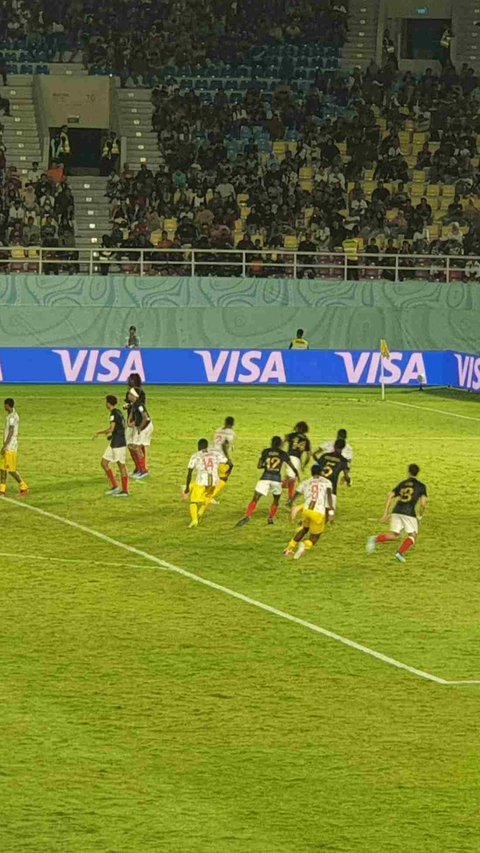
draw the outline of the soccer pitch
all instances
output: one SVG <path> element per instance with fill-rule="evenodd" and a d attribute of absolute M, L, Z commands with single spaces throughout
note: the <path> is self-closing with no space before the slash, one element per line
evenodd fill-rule
<path fill-rule="evenodd" d="M 125 392 L 111 387 L 3 387 L 2 398 L 14 395 L 21 420 L 19 468 L 32 490 L 24 502 L 17 501 L 13 480 L 0 507 L 1 657 L 0 848 L 8 853 L 146 853 L 307 853 L 311 851 L 459 853 L 479 852 L 480 735 L 478 726 L 480 685 L 444 682 L 480 680 L 478 519 L 480 398 L 449 392 L 389 390 L 384 404 L 377 391 L 263 388 L 147 388 L 147 403 L 155 423 L 150 479 L 131 483 L 131 498 L 123 501 L 104 496 L 108 486 L 99 464 L 106 442 L 90 438 L 107 424 L 104 394 Z M 352 489 L 340 488 L 338 519 L 312 552 L 296 563 L 282 556 L 293 529 L 283 501 L 275 527 L 265 524 L 270 500 L 263 499 L 248 528 L 234 529 L 254 491 L 258 456 L 274 434 L 286 434 L 300 418 L 307 420 L 315 447 L 344 426 L 355 452 Z M 189 530 L 188 506 L 180 500 L 188 460 L 200 436 L 210 438 L 227 414 L 236 417 L 235 469 L 219 506 L 210 509 L 197 530 Z M 403 566 L 394 562 L 394 546 L 382 546 L 371 558 L 365 555 L 365 537 L 384 528 L 378 523 L 388 491 L 404 477 L 408 462 L 418 462 L 430 499 L 418 543 Z M 347 645 L 314 627 L 362 646 Z"/>

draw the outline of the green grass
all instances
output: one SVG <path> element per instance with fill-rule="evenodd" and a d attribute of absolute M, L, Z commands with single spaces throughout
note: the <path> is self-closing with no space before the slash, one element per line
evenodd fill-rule
<path fill-rule="evenodd" d="M 85 533 L 6 502 L 0 506 L 1 596 L 0 644 L 0 849 L 9 853 L 164 853 L 309 853 L 314 850 L 359 853 L 479 852 L 479 686 L 438 686 L 173 573 Z M 148 389 L 156 430 L 150 481 L 133 483 L 130 501 L 107 499 L 99 461 L 105 443 L 91 441 L 92 432 L 105 426 L 104 388 L 2 388 L 3 396 L 14 393 L 21 418 L 21 470 L 32 490 L 27 502 L 102 532 L 188 570 L 446 679 L 480 678 L 478 518 L 479 405 L 475 397 L 390 390 L 385 405 L 374 392 L 279 389 Z M 345 425 L 356 453 L 353 489 L 340 491 L 338 519 L 314 552 L 295 564 L 281 556 L 292 529 L 284 507 L 274 528 L 265 525 L 268 502 L 264 500 L 248 528 L 233 529 L 254 491 L 257 455 L 274 433 L 284 433 L 303 417 L 309 422 L 313 439 L 320 442 Z M 236 416 L 238 437 L 234 474 L 219 507 L 212 509 L 197 532 L 188 530 L 188 507 L 179 500 L 188 459 L 202 435 L 209 437 L 227 413 Z M 419 463 L 431 498 L 419 543 L 405 567 L 396 565 L 391 546 L 365 557 L 365 536 L 376 531 L 386 495 L 412 460 Z M 424 410 L 395 405 L 400 402 L 422 406 Z M 465 415 L 459 419 L 427 409 Z"/>

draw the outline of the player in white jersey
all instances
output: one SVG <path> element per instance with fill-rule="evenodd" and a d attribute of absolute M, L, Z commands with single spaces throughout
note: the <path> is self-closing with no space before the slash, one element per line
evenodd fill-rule
<path fill-rule="evenodd" d="M 297 488 L 297 495 L 303 495 L 304 503 L 292 510 L 292 520 L 302 509 L 302 526 L 284 551 L 284 555 L 288 557 L 293 556 L 295 560 L 300 558 L 306 550 L 311 550 L 325 530 L 326 516 L 328 521 L 332 521 L 334 514 L 331 483 L 322 476 L 322 467 L 314 464 L 311 469 L 311 478 L 302 482 Z M 307 540 L 302 541 L 307 534 L 310 536 Z"/>
<path fill-rule="evenodd" d="M 231 459 L 231 452 L 236 437 L 233 429 L 234 425 L 234 417 L 225 417 L 224 426 L 217 429 L 214 434 L 213 447 L 222 457 L 219 467 L 219 482 L 215 489 L 212 497 L 210 503 L 218 497 L 224 490 L 233 468 L 233 463 Z"/>
<path fill-rule="evenodd" d="M 353 449 L 351 445 L 347 443 L 347 431 L 344 429 L 339 429 L 337 435 L 337 439 L 343 439 L 345 442 L 345 446 L 342 450 L 342 455 L 349 463 L 349 467 L 350 469 L 353 461 Z M 335 440 L 331 441 L 326 441 L 322 444 L 320 449 L 324 452 L 331 453 L 334 449 Z M 317 455 L 319 452 L 317 450 Z"/>
<path fill-rule="evenodd" d="M 192 455 L 188 463 L 187 478 L 184 493 L 185 498 L 190 497 L 190 508 L 191 522 L 189 527 L 196 528 L 219 482 L 219 468 L 222 458 L 222 453 L 213 448 L 209 448 L 207 439 L 200 439 L 198 443 L 198 451 Z M 191 484 L 194 477 L 195 482 Z"/>
<path fill-rule="evenodd" d="M 19 483 L 21 497 L 28 493 L 28 487 L 18 472 L 17 467 L 18 442 L 19 428 L 19 417 L 15 407 L 15 401 L 11 398 L 4 399 L 4 408 L 7 414 L 4 432 L 3 444 L 0 449 L 0 497 L 5 496 L 6 490 L 7 472 Z"/>

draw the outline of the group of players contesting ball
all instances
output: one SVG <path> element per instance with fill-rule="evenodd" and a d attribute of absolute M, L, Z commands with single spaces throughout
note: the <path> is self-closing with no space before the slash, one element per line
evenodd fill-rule
<path fill-rule="evenodd" d="M 347 430 L 339 429 L 335 441 L 325 441 L 316 451 L 312 451 L 307 422 L 299 421 L 285 438 L 273 436 L 269 446 L 262 451 L 257 466 L 261 473 L 245 513 L 235 526 L 240 527 L 249 524 L 261 497 L 273 496 L 268 515 L 268 524 L 274 524 L 283 489 L 288 490 L 288 504 L 294 521 L 301 512 L 301 522 L 299 528 L 284 550 L 284 556 L 297 559 L 313 548 L 329 524 L 334 521 L 337 509 L 337 492 L 340 481 L 351 487 L 353 449 L 347 442 Z M 129 498 L 129 476 L 127 468 L 128 451 L 134 463 L 133 479 L 141 480 L 149 476 L 147 456 L 153 433 L 153 423 L 147 409 L 145 392 L 140 375 L 133 372 L 129 378 L 123 409 L 118 408 L 118 398 L 110 394 L 105 397 L 109 416 L 109 427 L 95 433 L 94 438 L 105 436 L 109 442 L 100 462 L 110 484 L 107 496 Z M 215 431 L 212 444 L 205 437 L 198 441 L 198 449 L 189 460 L 183 496 L 190 504 L 190 528 L 197 528 L 204 514 L 223 492 L 233 470 L 232 453 L 235 440 L 234 417 L 226 417 L 223 426 Z M 381 523 L 390 523 L 390 532 L 369 537 L 366 548 L 368 554 L 373 553 L 379 544 L 400 540 L 405 535 L 394 556 L 397 561 L 404 562 L 407 551 L 415 545 L 427 500 L 427 488 L 418 478 L 419 466 L 411 463 L 408 468 L 408 476 L 389 493 Z M 0 449 L 0 498 L 6 496 L 7 473 L 18 483 L 20 497 L 29 494 L 28 486 L 18 472 L 17 459 L 19 428 L 19 417 L 12 397 L 4 400 L 6 418 L 3 443 Z M 311 460 L 310 477 L 301 478 Z M 113 466 L 117 466 L 120 476 L 120 486 Z M 297 497 L 302 501 L 296 506 Z"/>

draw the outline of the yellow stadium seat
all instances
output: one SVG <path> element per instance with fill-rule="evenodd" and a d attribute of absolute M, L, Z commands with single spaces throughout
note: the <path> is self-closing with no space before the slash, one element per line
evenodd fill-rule
<path fill-rule="evenodd" d="M 453 185 L 443 185 L 442 190 L 442 197 L 447 197 L 451 200 L 455 195 L 455 186 Z"/>
<path fill-rule="evenodd" d="M 425 171 L 423 170 L 414 170 L 413 173 L 413 182 L 416 183 L 420 182 L 425 183 L 426 178 Z"/>
<path fill-rule="evenodd" d="M 287 144 L 287 148 L 291 153 L 295 155 L 298 147 L 297 142 L 293 140 L 294 141 L 288 141 Z"/>
<path fill-rule="evenodd" d="M 252 234 L 251 238 L 253 242 L 259 241 L 261 246 L 263 247 L 264 243 L 264 235 L 260 233 L 257 233 L 253 235 Z"/>
<path fill-rule="evenodd" d="M 430 240 L 434 240 L 438 239 L 440 232 L 440 227 L 438 223 L 435 223 L 428 226 L 429 230 Z"/>
<path fill-rule="evenodd" d="M 425 196 L 425 185 L 423 184 L 417 183 L 419 184 L 413 184 L 410 192 L 411 196 L 416 198 Z"/>
<path fill-rule="evenodd" d="M 286 145 L 285 141 L 275 141 L 272 146 L 274 155 L 279 159 L 283 159 L 285 155 L 286 151 Z"/>
<path fill-rule="evenodd" d="M 440 186 L 437 184 L 429 184 L 427 187 L 427 196 L 430 198 L 438 197 L 440 194 Z"/>
<path fill-rule="evenodd" d="M 248 204 L 249 197 L 249 193 L 239 193 L 237 196 L 237 201 L 240 207 L 244 206 Z"/>
<path fill-rule="evenodd" d="M 432 154 L 436 152 L 439 149 L 440 143 L 439 141 L 429 141 L 429 148 L 432 153 Z"/>
<path fill-rule="evenodd" d="M 363 186 L 364 192 L 367 197 L 370 197 L 373 191 L 376 187 L 377 186 L 376 182 L 372 180 L 367 180 L 369 181 L 364 181 Z"/>
<path fill-rule="evenodd" d="M 234 238 L 234 245 L 236 246 L 241 239 L 243 239 L 244 235 L 244 232 L 242 231 L 235 231 Z"/>
<path fill-rule="evenodd" d="M 236 219 L 238 220 L 235 220 L 234 228 L 235 232 L 242 232 L 243 230 L 243 221 L 240 219 Z"/>
<path fill-rule="evenodd" d="M 244 220 L 248 217 L 251 211 L 251 208 L 247 206 L 240 207 L 240 211 L 241 219 Z"/>
<path fill-rule="evenodd" d="M 347 154 L 347 149 L 346 142 L 340 142 L 336 144 L 342 156 Z"/>
<path fill-rule="evenodd" d="M 445 214 L 445 210 L 444 210 L 440 207 L 434 211 L 433 212 L 433 218 L 435 222 L 441 221 L 442 218 Z"/>
<path fill-rule="evenodd" d="M 177 227 L 177 219 L 175 218 L 166 218 L 164 221 L 164 230 L 166 230 L 167 231 L 169 235 L 174 234 L 176 233 Z"/>
<path fill-rule="evenodd" d="M 312 207 L 306 207 L 303 212 L 305 221 L 308 222 L 311 218 L 313 216 L 314 208 Z"/>
<path fill-rule="evenodd" d="M 299 178 L 301 182 L 303 179 L 307 180 L 311 180 L 313 177 L 313 171 L 312 167 L 308 166 L 305 166 L 300 168 L 299 173 Z"/>
<path fill-rule="evenodd" d="M 413 142 L 421 146 L 427 141 L 428 137 L 427 133 L 423 132 L 415 132 L 413 136 Z"/>
<path fill-rule="evenodd" d="M 294 235 L 284 235 L 284 248 L 288 250 L 295 251 L 298 247 L 298 238 Z"/>
<path fill-rule="evenodd" d="M 386 212 L 386 221 L 388 222 L 392 222 L 396 217 L 398 213 L 398 208 L 394 208 L 389 210 Z"/>
<path fill-rule="evenodd" d="M 374 169 L 365 169 L 364 172 L 364 180 L 368 182 L 369 181 L 373 181 L 374 173 Z"/>
<path fill-rule="evenodd" d="M 410 145 L 411 140 L 411 136 L 410 132 L 406 131 L 400 131 L 398 135 L 400 144 L 400 147 L 403 149 L 404 146 Z"/>
<path fill-rule="evenodd" d="M 313 192 L 314 187 L 314 183 L 313 180 L 309 179 L 301 179 L 300 182 L 300 188 L 304 191 L 309 192 Z"/>

